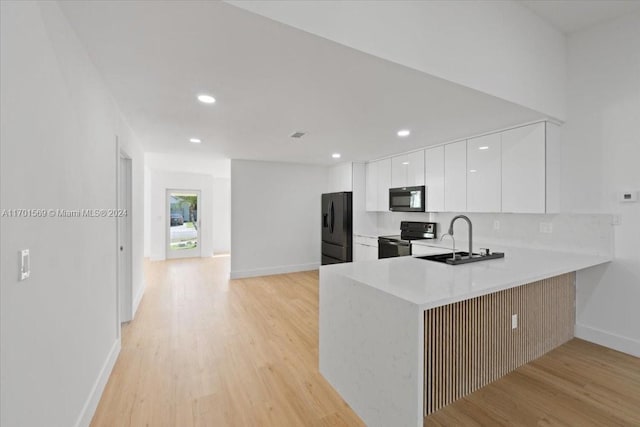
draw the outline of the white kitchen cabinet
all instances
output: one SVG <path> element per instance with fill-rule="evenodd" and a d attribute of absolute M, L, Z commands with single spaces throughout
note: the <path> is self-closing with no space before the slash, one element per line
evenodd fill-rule
<path fill-rule="evenodd" d="M 365 207 L 366 211 L 373 212 L 378 210 L 378 183 L 377 162 L 368 162 L 365 166 L 365 182 L 366 194 Z"/>
<path fill-rule="evenodd" d="M 501 134 L 497 133 L 467 140 L 467 212 L 501 212 Z"/>
<path fill-rule="evenodd" d="M 353 239 L 354 243 L 354 261 L 358 261 L 373 260 L 378 259 L 378 243 L 377 238 L 366 236 L 354 235 Z"/>
<path fill-rule="evenodd" d="M 389 212 L 389 188 L 392 188 L 391 184 L 391 174 L 392 168 L 391 159 L 384 159 L 377 162 L 378 188 L 377 201 L 378 211 Z"/>
<path fill-rule="evenodd" d="M 466 156 L 467 152 L 466 145 L 466 140 L 444 145 L 444 155 L 445 165 L 444 169 L 445 175 L 445 194 L 444 198 L 445 206 L 445 211 L 454 212 L 466 212 L 466 194 L 467 190 L 466 186 Z"/>
<path fill-rule="evenodd" d="M 392 160 L 391 158 L 367 163 L 365 172 L 366 202 L 365 200 L 366 211 L 383 211 L 385 212 L 389 210 L 388 203 L 388 191 L 392 186 Z"/>
<path fill-rule="evenodd" d="M 392 170 L 391 175 L 391 188 L 414 186 L 419 186 L 424 185 L 424 152 L 423 150 L 406 154 L 392 157 L 391 162 L 391 166 Z"/>
<path fill-rule="evenodd" d="M 406 187 L 408 180 L 408 167 L 409 163 L 408 159 L 408 155 L 402 155 L 398 156 L 391 157 L 391 188 Z"/>
<path fill-rule="evenodd" d="M 426 211 L 433 212 L 440 212 L 445 210 L 444 197 L 444 145 L 432 148 L 426 149 L 424 153 L 425 158 L 424 162 L 425 172 L 426 200 Z"/>
<path fill-rule="evenodd" d="M 407 186 L 420 186 L 425 185 L 425 165 L 424 150 L 414 152 L 410 153 L 407 156 L 408 165 L 407 170 Z"/>
<path fill-rule="evenodd" d="M 354 256 L 353 260 L 357 262 L 357 261 L 361 261 L 374 260 L 378 259 L 378 250 L 377 246 L 373 246 L 361 244 L 354 244 Z"/>
<path fill-rule="evenodd" d="M 505 131 L 501 133 L 502 137 L 502 196 L 501 211 L 515 213 L 545 213 L 546 192 L 545 137 L 545 123 L 542 122 Z"/>

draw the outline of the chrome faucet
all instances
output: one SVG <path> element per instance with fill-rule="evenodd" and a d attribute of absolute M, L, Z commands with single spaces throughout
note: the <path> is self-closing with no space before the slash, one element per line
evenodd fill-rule
<path fill-rule="evenodd" d="M 468 238 L 469 246 L 468 255 L 470 259 L 473 255 L 472 232 L 472 225 L 471 221 L 467 216 L 463 215 L 457 215 L 452 219 L 449 228 L 448 233 L 453 239 L 454 231 L 454 222 L 458 219 L 464 219 L 468 224 L 468 230 L 469 234 Z"/>

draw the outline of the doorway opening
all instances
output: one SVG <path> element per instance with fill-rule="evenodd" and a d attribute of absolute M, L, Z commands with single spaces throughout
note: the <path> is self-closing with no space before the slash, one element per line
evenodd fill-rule
<path fill-rule="evenodd" d="M 196 190 L 167 190 L 166 198 L 167 200 L 167 236 L 166 259 L 174 258 L 201 257 L 201 246 L 200 237 L 201 233 L 200 220 L 200 191 Z"/>
<path fill-rule="evenodd" d="M 117 216 L 117 233 L 118 249 L 117 264 L 119 324 L 131 321 L 133 316 L 132 309 L 133 292 L 132 287 L 132 203 L 132 160 L 127 154 L 118 149 L 117 192 L 117 207 L 119 212 L 123 212 L 123 214 Z"/>

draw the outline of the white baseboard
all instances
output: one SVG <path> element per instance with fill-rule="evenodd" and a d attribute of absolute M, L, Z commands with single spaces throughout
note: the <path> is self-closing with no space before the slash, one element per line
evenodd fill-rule
<path fill-rule="evenodd" d="M 640 357 L 640 341 L 635 340 L 608 332 L 581 324 L 576 324 L 575 331 L 575 336 L 582 339 L 622 352 L 638 357 Z"/>
<path fill-rule="evenodd" d="M 236 279 L 270 275 L 290 273 L 304 271 L 315 270 L 319 268 L 320 264 L 318 263 L 306 263 L 308 264 L 303 264 L 271 267 L 250 270 L 232 271 L 230 274 L 231 279 Z"/>
<path fill-rule="evenodd" d="M 142 285 L 138 293 L 134 298 L 132 309 L 132 320 L 135 318 L 138 308 L 144 294 L 146 286 L 146 283 L 143 279 L 142 284 Z"/>
<path fill-rule="evenodd" d="M 112 371 L 121 349 L 121 342 L 118 338 L 114 343 L 91 390 L 74 427 L 89 427 L 96 410 L 105 387 Z"/>

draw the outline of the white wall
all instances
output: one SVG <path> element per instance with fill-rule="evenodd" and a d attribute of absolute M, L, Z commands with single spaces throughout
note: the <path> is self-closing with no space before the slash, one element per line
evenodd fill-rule
<path fill-rule="evenodd" d="M 286 163 L 237 160 L 231 160 L 231 277 L 235 278 L 315 269 L 319 266 L 321 255 L 321 195 L 327 187 L 328 171 L 327 167 Z"/>
<path fill-rule="evenodd" d="M 335 165 L 328 168 L 328 178 L 327 187 L 324 192 L 328 193 L 353 191 L 354 187 L 353 170 L 353 162 L 346 162 Z"/>
<path fill-rule="evenodd" d="M 116 297 L 116 218 L 3 218 L 1 222 L 1 323 L 1 385 L 0 424 L 4 426 L 61 426 L 88 425 L 120 347 Z M 1 209 L 30 208 L 116 208 L 116 135 L 133 160 L 133 238 L 134 262 L 141 259 L 143 247 L 140 216 L 143 209 L 141 157 L 135 139 L 122 120 L 100 77 L 55 2 L 2 1 L 1 5 L 0 46 L 0 93 Z M 17 252 L 26 248 L 31 250 L 31 278 L 18 283 Z M 135 269 L 134 286 L 141 290 L 141 269 Z"/>
<path fill-rule="evenodd" d="M 568 41 L 568 119 L 564 129 L 562 158 L 563 170 L 562 206 L 564 211 L 577 212 L 610 212 L 620 216 L 621 225 L 615 227 L 615 261 L 606 266 L 592 269 L 580 274 L 577 298 L 577 332 L 579 336 L 640 356 L 640 255 L 640 203 L 623 204 L 616 201 L 617 192 L 628 190 L 640 191 L 640 169 L 637 164 L 640 157 L 640 103 L 640 12 L 570 35 Z"/>
<path fill-rule="evenodd" d="M 176 190 L 199 190 L 201 198 L 199 207 L 200 223 L 200 237 L 201 258 L 214 255 L 214 230 L 221 228 L 215 226 L 214 211 L 214 181 L 211 175 L 160 171 L 150 169 L 150 207 L 148 220 L 150 233 L 149 238 L 150 260 L 166 260 L 167 230 L 167 204 L 166 193 L 167 189 Z"/>
<path fill-rule="evenodd" d="M 234 5 L 359 50 L 498 97 L 521 105 L 559 119 L 565 119 L 566 37 L 525 7 L 514 2 L 502 1 L 463 2 L 447 1 L 398 2 L 390 1 L 365 2 L 351 1 L 311 1 L 302 2 L 280 1 L 227 1 Z"/>
<path fill-rule="evenodd" d="M 213 180 L 213 204 L 212 208 L 213 222 L 213 254 L 220 254 L 229 253 L 231 246 L 231 187 L 230 178 L 225 178 L 215 177 Z"/>

